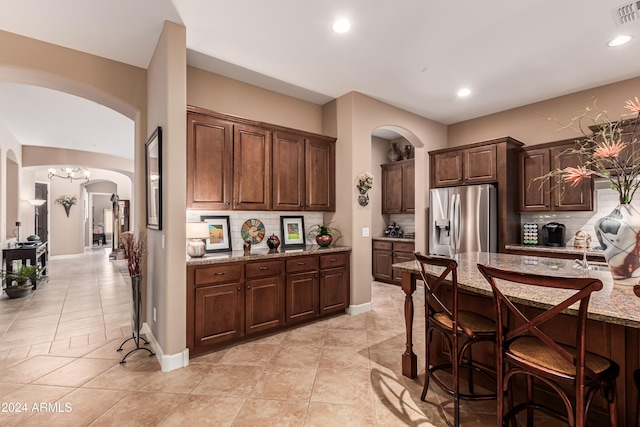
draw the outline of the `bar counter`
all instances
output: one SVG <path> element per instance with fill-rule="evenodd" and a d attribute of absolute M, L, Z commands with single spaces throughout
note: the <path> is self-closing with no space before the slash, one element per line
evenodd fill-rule
<path fill-rule="evenodd" d="M 491 287 L 478 270 L 477 264 L 485 264 L 504 269 L 544 275 L 568 277 L 592 277 L 600 279 L 603 283 L 603 289 L 592 294 L 588 312 L 588 339 L 593 331 L 592 345 L 590 350 L 612 359 L 620 365 L 621 370 L 618 382 L 619 409 L 621 425 L 625 425 L 624 419 L 631 420 L 635 415 L 634 405 L 636 394 L 632 379 L 632 371 L 640 366 L 640 300 L 633 292 L 633 287 L 614 284 L 610 273 L 603 263 L 590 263 L 595 269 L 585 270 L 573 260 L 508 254 L 473 252 L 458 255 L 456 259 L 458 263 L 458 286 L 462 292 L 472 296 L 476 295 L 475 303 L 480 300 L 484 314 L 493 306 Z M 412 294 L 416 289 L 416 280 L 420 278 L 419 267 L 416 261 L 395 264 L 391 267 L 402 270 L 402 288 L 406 295 L 404 310 L 406 326 L 406 349 L 402 356 L 403 375 L 412 378 L 417 377 L 417 358 L 413 350 L 413 325 L 414 307 Z M 515 302 L 527 307 L 545 309 L 564 300 L 563 295 L 567 291 L 551 291 L 533 286 L 517 285 L 509 285 L 504 288 L 505 295 L 512 297 Z M 577 304 L 565 312 L 569 316 L 575 316 Z M 436 267 L 431 267 L 432 271 L 437 274 L 442 270 Z"/>

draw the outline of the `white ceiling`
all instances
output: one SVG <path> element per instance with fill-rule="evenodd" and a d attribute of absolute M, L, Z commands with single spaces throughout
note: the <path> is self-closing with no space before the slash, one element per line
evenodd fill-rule
<path fill-rule="evenodd" d="M 217 1 L 205 0 L 115 0 L 99 2 L 82 0 L 0 0 L 0 29 L 145 68 L 147 68 L 165 19 L 187 26 L 188 64 L 321 104 L 354 90 L 439 122 L 450 124 L 640 75 L 640 19 L 617 27 L 611 11 L 626 2 L 622 0 L 544 0 L 530 1 L 486 0 L 431 1 L 419 0 L 268 0 Z M 0 85 L 0 119 L 24 144 L 62 146 L 132 157 L 133 126 L 131 121 L 91 102 L 48 91 L 6 83 Z M 330 29 L 334 19 L 343 16 L 351 20 L 351 32 L 339 35 Z M 606 46 L 607 41 L 624 32 L 635 37 L 629 44 L 614 49 Z M 464 85 L 472 90 L 471 96 L 459 99 L 455 92 Z M 87 121 L 80 127 L 79 114 Z"/>

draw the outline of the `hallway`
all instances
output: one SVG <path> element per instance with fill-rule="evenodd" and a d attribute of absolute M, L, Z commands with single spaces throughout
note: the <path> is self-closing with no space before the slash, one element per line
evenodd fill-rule
<path fill-rule="evenodd" d="M 0 297 L 0 390 L 1 398 L 0 425 L 7 426 L 161 425 L 266 426 L 447 426 L 451 424 L 452 400 L 439 392 L 430 391 L 427 402 L 420 402 L 423 375 L 412 381 L 401 375 L 401 355 L 405 341 L 403 314 L 404 293 L 396 286 L 373 282 L 373 311 L 355 316 L 342 315 L 237 345 L 191 359 L 189 367 L 162 374 L 158 360 L 144 352 L 134 353 L 123 366 L 118 363 L 123 355 L 115 350 L 130 333 L 128 292 L 129 281 L 124 260 L 108 261 L 108 249 L 88 249 L 83 256 L 50 261 L 50 281 L 41 285 L 30 297 L 17 300 Z M 462 426 L 477 427 L 495 424 L 495 402 L 474 402 L 462 404 Z M 424 360 L 424 340 L 420 333 L 424 328 L 420 296 L 416 295 L 416 350 L 420 362 Z"/>

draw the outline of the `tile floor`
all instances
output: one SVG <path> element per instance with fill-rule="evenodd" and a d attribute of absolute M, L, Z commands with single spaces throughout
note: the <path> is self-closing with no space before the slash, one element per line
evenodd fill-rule
<path fill-rule="evenodd" d="M 128 280 L 125 261 L 108 261 L 108 249 L 88 249 L 85 254 L 74 258 L 50 261 L 50 280 L 26 298 L 11 301 L 3 294 L 0 299 L 0 426 L 38 426 L 185 425 L 242 426 L 451 426 L 452 400 L 440 392 L 430 390 L 427 402 L 420 402 L 423 374 L 413 381 L 401 375 L 401 356 L 405 339 L 403 321 L 404 293 L 396 286 L 373 282 L 373 311 L 355 316 L 342 315 L 238 345 L 191 359 L 189 367 L 162 374 L 157 360 L 143 352 L 134 353 L 123 366 L 118 363 L 123 355 L 115 350 L 130 335 Z M 495 402 L 467 402 L 462 405 L 461 426 L 495 426 Z M 420 314 L 422 301 L 416 297 L 416 350 L 420 365 L 424 359 L 423 320 Z"/>

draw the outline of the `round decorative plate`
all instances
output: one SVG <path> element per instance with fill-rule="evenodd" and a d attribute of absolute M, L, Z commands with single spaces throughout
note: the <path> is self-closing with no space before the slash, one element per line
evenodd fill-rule
<path fill-rule="evenodd" d="M 245 221 L 241 228 L 241 233 L 242 237 L 245 242 L 249 240 L 251 244 L 256 244 L 262 241 L 265 235 L 265 228 L 263 224 L 260 220 L 256 219 L 250 219 Z"/>

